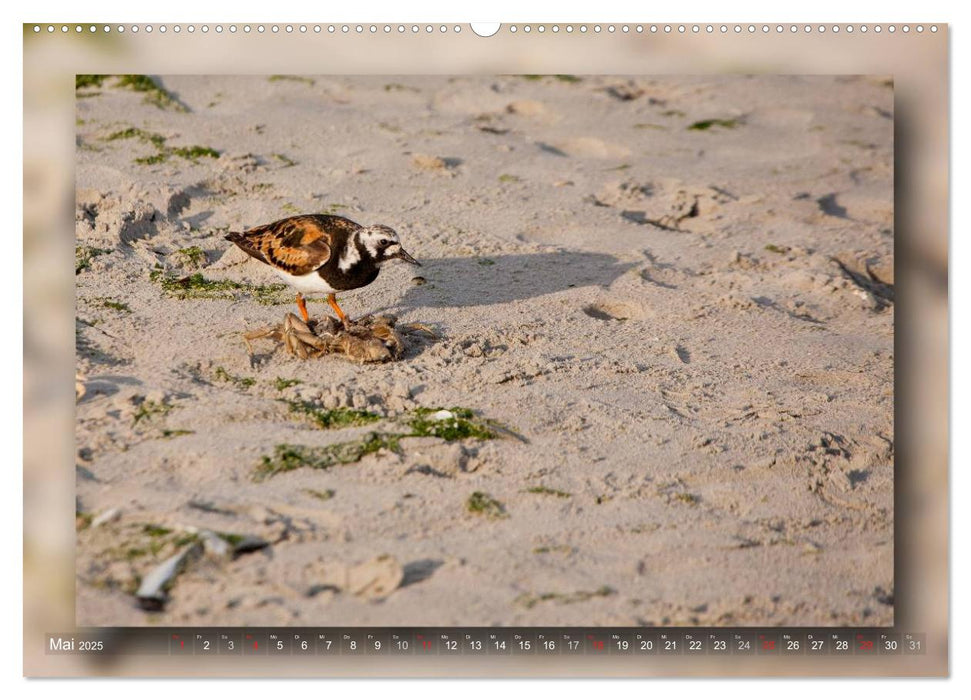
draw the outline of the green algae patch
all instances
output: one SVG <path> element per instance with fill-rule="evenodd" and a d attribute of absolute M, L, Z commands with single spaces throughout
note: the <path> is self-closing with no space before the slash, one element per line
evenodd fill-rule
<path fill-rule="evenodd" d="M 517 77 L 532 82 L 543 80 L 545 78 L 550 78 L 562 83 L 573 84 L 578 83 L 582 81 L 582 78 L 568 74 L 550 74 L 546 75 L 542 74 L 522 74 Z"/>
<path fill-rule="evenodd" d="M 80 90 L 88 88 L 100 88 L 105 79 L 110 76 L 105 75 L 85 74 L 77 74 L 75 77 L 75 84 L 76 90 Z"/>
<path fill-rule="evenodd" d="M 170 109 L 182 112 L 189 112 L 188 108 L 182 103 L 170 92 L 166 90 L 155 80 L 148 75 L 134 74 L 111 75 L 103 74 L 76 74 L 75 79 L 75 87 L 78 97 L 90 97 L 102 94 L 98 92 L 81 92 L 106 87 L 109 80 L 113 81 L 113 87 L 144 94 L 146 103 L 152 104 L 161 109 Z"/>
<path fill-rule="evenodd" d="M 147 75 L 137 74 L 124 74 L 117 76 L 117 87 L 145 94 L 145 101 L 161 109 L 171 109 L 182 112 L 189 112 L 188 108 L 176 99 L 173 95 L 158 84 L 154 79 Z"/>
<path fill-rule="evenodd" d="M 292 471 L 300 468 L 327 469 L 334 466 L 354 463 L 360 461 L 364 456 L 375 453 L 383 449 L 394 451 L 399 449 L 398 436 L 384 433 L 372 432 L 357 440 L 317 447 L 284 444 L 276 445 L 272 456 L 264 456 L 254 476 L 255 481 L 261 481 L 280 473 Z"/>
<path fill-rule="evenodd" d="M 249 293 L 257 303 L 264 305 L 277 305 L 292 302 L 292 297 L 282 294 L 286 289 L 286 284 L 250 285 L 228 280 L 211 280 L 198 273 L 179 278 L 170 277 L 161 270 L 156 268 L 150 275 L 150 280 L 158 284 L 166 296 L 183 300 L 188 299 L 214 299 L 235 300 L 238 293 Z"/>
<path fill-rule="evenodd" d="M 536 486 L 526 489 L 526 492 L 533 494 L 554 496 L 560 498 L 569 498 L 573 496 L 570 493 L 542 486 Z"/>
<path fill-rule="evenodd" d="M 292 159 L 284 154 L 278 153 L 272 153 L 271 156 L 276 160 L 281 163 L 283 168 L 293 167 L 298 163 Z"/>
<path fill-rule="evenodd" d="M 144 400 L 139 405 L 133 417 L 133 427 L 144 421 L 149 421 L 154 418 L 167 415 L 174 407 L 170 404 L 164 401 L 158 402 L 154 401 Z"/>
<path fill-rule="evenodd" d="M 552 592 L 546 592 L 537 594 L 525 593 L 515 599 L 514 603 L 528 609 L 532 608 L 541 603 L 553 603 L 563 605 L 585 602 L 594 599 L 608 597 L 616 594 L 615 590 L 608 586 L 603 586 L 594 591 L 577 591 L 568 593 Z"/>
<path fill-rule="evenodd" d="M 178 157 L 196 163 L 203 158 L 217 159 L 221 156 L 218 151 L 210 147 L 196 145 L 184 146 L 173 146 L 167 145 L 167 137 L 157 133 L 148 131 L 135 127 L 130 127 L 110 134 L 103 139 L 108 142 L 136 139 L 144 143 L 150 144 L 156 149 L 154 153 L 148 155 L 135 158 L 134 162 L 138 164 L 149 165 L 165 162 L 172 157 Z"/>
<path fill-rule="evenodd" d="M 163 537 L 170 534 L 172 530 L 165 527 L 152 524 L 146 524 L 143 528 L 143 532 L 150 537 L 156 538 L 159 537 Z"/>
<path fill-rule="evenodd" d="M 246 377 L 233 375 L 220 365 L 214 369 L 213 375 L 214 379 L 223 382 L 232 384 L 241 389 L 247 389 L 256 384 L 256 380 L 251 377 Z"/>
<path fill-rule="evenodd" d="M 295 401 L 286 401 L 292 412 L 308 417 L 319 427 L 325 429 L 332 429 L 365 425 L 381 420 L 380 416 L 371 412 L 341 407 L 332 409 L 320 408 L 309 402 Z"/>
<path fill-rule="evenodd" d="M 477 491 L 472 493 L 466 501 L 465 506 L 467 511 L 474 515 L 481 516 L 491 519 L 499 519 L 507 517 L 507 513 L 504 505 L 489 494 L 484 492 Z"/>
<path fill-rule="evenodd" d="M 209 158 L 218 159 L 220 156 L 219 152 L 212 148 L 208 147 L 194 145 L 186 147 L 173 147 L 168 150 L 170 154 L 195 162 L 202 158 Z"/>
<path fill-rule="evenodd" d="M 503 428 L 496 423 L 479 418 L 470 409 L 460 408 L 443 409 L 437 408 L 420 408 L 410 412 L 396 424 L 398 429 L 370 432 L 362 439 L 319 447 L 295 445 L 277 445 L 272 455 L 263 457 L 254 474 L 254 479 L 259 481 L 276 474 L 304 467 L 321 469 L 336 465 L 356 462 L 365 456 L 384 449 L 400 453 L 400 440 L 413 437 L 435 437 L 448 442 L 466 439 L 488 440 L 497 438 Z M 381 416 L 371 412 L 344 407 L 326 409 L 309 402 L 284 400 L 292 412 L 308 419 L 322 429 L 339 429 L 366 425 L 383 420 Z M 476 493 L 470 499 L 468 505 L 470 512 L 494 512 L 484 499 L 489 497 Z M 505 511 L 499 503 L 499 511 Z"/>
<path fill-rule="evenodd" d="M 113 252 L 109 249 L 103 249 L 90 246 L 78 245 L 76 248 L 76 275 L 89 268 L 92 260 L 96 257 Z"/>
<path fill-rule="evenodd" d="M 106 308 L 125 313 L 131 313 L 130 307 L 126 304 L 107 297 L 95 297 L 97 298 L 86 299 L 87 302 L 102 308 Z"/>
<path fill-rule="evenodd" d="M 112 141 L 133 139 L 137 139 L 151 144 L 160 149 L 164 147 L 166 137 L 154 132 L 150 132 L 134 127 L 130 127 L 126 129 L 114 132 L 105 138 L 106 141 Z"/>
<path fill-rule="evenodd" d="M 198 269 L 204 267 L 208 261 L 208 257 L 204 250 L 197 246 L 192 246 L 176 250 L 171 255 L 172 260 L 181 267 L 185 268 Z"/>
<path fill-rule="evenodd" d="M 90 527 L 94 519 L 94 514 L 88 512 L 76 511 L 76 531 L 80 532 Z"/>
<path fill-rule="evenodd" d="M 411 432 L 407 437 L 436 437 L 449 441 L 471 438 L 483 440 L 495 439 L 498 435 L 495 429 L 495 424 L 477 417 L 471 409 L 454 407 L 449 409 L 431 408 L 419 408 L 413 411 L 409 424 Z"/>
<path fill-rule="evenodd" d="M 167 439 L 189 435 L 195 434 L 195 430 L 181 429 L 162 429 L 161 434 L 162 438 Z"/>
<path fill-rule="evenodd" d="M 302 83 L 311 86 L 315 86 L 315 80 L 309 77 L 294 75 L 278 74 L 269 76 L 268 81 L 271 82 L 281 82 L 286 81 Z"/>
<path fill-rule="evenodd" d="M 220 156 L 219 152 L 212 148 L 194 145 L 185 147 L 166 147 L 151 155 L 136 158 L 134 162 L 138 164 L 147 165 L 152 165 L 166 162 L 170 157 L 174 156 L 179 157 L 194 163 L 198 163 L 201 158 L 207 158 L 218 159 Z"/>
<path fill-rule="evenodd" d="M 740 123 L 738 119 L 709 119 L 695 122 L 686 128 L 689 130 L 702 131 L 706 131 L 714 127 L 719 127 L 727 129 L 732 129 L 738 126 Z"/>

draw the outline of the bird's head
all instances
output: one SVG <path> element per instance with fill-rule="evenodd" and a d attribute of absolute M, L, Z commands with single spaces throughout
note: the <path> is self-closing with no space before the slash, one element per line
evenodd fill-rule
<path fill-rule="evenodd" d="M 358 233 L 359 239 L 371 258 L 379 265 L 394 259 L 400 259 L 417 266 L 421 264 L 402 248 L 398 235 L 393 229 L 384 225 L 374 225 L 365 228 Z"/>

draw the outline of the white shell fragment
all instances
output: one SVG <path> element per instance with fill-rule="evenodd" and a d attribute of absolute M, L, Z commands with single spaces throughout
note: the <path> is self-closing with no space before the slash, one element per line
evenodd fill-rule
<path fill-rule="evenodd" d="M 201 547 L 199 543 L 194 543 L 187 546 L 151 571 L 142 581 L 141 585 L 136 594 L 139 606 L 147 610 L 160 610 L 167 600 L 166 586 L 180 573 L 184 565 L 190 557 L 198 554 Z"/>
<path fill-rule="evenodd" d="M 433 421 L 441 421 L 450 420 L 455 418 L 455 414 L 450 411 L 446 410 L 440 410 L 429 416 L 429 419 Z"/>
<path fill-rule="evenodd" d="M 93 519 L 91 523 L 91 527 L 95 528 L 115 521 L 119 519 L 121 515 L 121 510 L 118 508 L 112 508 L 103 512 Z"/>

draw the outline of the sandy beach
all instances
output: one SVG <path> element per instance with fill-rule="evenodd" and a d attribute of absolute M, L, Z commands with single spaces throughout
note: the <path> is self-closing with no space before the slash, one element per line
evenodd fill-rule
<path fill-rule="evenodd" d="M 80 625 L 866 625 L 893 624 L 894 410 L 893 85 L 885 76 L 600 77 L 596 76 L 160 76 L 153 86 L 111 77 L 78 82 L 76 175 L 77 313 L 77 620 Z M 423 268 L 392 263 L 371 286 L 340 296 L 349 315 L 388 314 L 432 332 L 406 332 L 403 358 L 364 366 L 336 356 L 302 361 L 267 339 L 247 348 L 242 333 L 280 323 L 296 306 L 276 277 L 223 239 L 226 234 L 299 213 L 330 213 L 394 228 Z M 156 607 L 134 596 L 154 569 L 182 556 Z M 319 298 L 309 305 L 312 316 L 330 313 Z"/>

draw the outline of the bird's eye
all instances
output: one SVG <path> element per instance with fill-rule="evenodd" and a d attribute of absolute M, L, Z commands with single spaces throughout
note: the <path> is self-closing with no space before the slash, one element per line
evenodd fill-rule
<path fill-rule="evenodd" d="M 380 238 L 379 244 L 383 247 L 385 247 L 389 245 L 390 241 L 386 238 L 382 238 L 381 240 Z"/>

